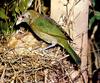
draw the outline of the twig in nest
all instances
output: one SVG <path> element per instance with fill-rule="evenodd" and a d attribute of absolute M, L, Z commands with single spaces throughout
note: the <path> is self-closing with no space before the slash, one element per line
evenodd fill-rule
<path fill-rule="evenodd" d="M 7 65 L 5 64 L 2 75 L 1 76 L 0 82 L 3 83 L 4 83 L 4 80 L 5 72 Z"/>

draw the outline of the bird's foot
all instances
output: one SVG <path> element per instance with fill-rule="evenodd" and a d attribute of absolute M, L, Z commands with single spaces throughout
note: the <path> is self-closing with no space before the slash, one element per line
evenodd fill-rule
<path fill-rule="evenodd" d="M 46 50 L 51 48 L 55 46 L 57 44 L 52 44 L 44 48 L 42 49 L 45 50 Z"/>
<path fill-rule="evenodd" d="M 39 52 L 46 52 L 48 50 L 45 48 L 41 48 L 37 49 Z"/>
<path fill-rule="evenodd" d="M 49 53 L 48 49 L 49 49 L 55 46 L 57 44 L 53 44 L 51 45 L 50 45 L 46 47 L 42 48 L 38 48 L 37 51 L 42 52 L 44 54 Z"/>

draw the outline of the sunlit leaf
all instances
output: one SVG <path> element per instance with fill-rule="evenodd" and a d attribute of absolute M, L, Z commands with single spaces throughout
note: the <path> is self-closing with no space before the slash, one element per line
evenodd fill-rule
<path fill-rule="evenodd" d="M 20 10 L 18 6 L 16 6 L 15 11 L 18 13 L 20 13 Z"/>
<path fill-rule="evenodd" d="M 97 20 L 100 20 L 100 12 L 99 11 L 95 11 L 95 16 Z"/>
<path fill-rule="evenodd" d="M 95 7 L 96 3 L 96 0 L 92 0 L 93 7 Z"/>
<path fill-rule="evenodd" d="M 8 19 L 8 17 L 5 13 L 5 10 L 2 8 L 0 8 L 0 18 L 4 19 Z"/>
<path fill-rule="evenodd" d="M 17 13 L 19 10 L 22 12 L 26 11 L 31 5 L 33 0 L 21 0 L 18 5 L 18 8 L 16 8 Z"/>

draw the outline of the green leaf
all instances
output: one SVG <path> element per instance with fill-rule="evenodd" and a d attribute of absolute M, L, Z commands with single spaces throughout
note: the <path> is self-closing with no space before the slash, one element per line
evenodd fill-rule
<path fill-rule="evenodd" d="M 18 6 L 16 6 L 15 10 L 19 15 L 20 11 L 20 10 Z"/>
<path fill-rule="evenodd" d="M 99 11 L 95 11 L 95 16 L 97 20 L 100 20 L 100 12 Z"/>
<path fill-rule="evenodd" d="M 31 5 L 33 0 L 21 0 L 18 5 L 18 7 L 16 7 L 16 11 L 19 12 L 19 11 L 23 12 L 27 10 L 30 6 Z"/>
<path fill-rule="evenodd" d="M 8 19 L 8 17 L 5 13 L 5 10 L 2 8 L 0 8 L 0 18 L 4 19 Z"/>
<path fill-rule="evenodd" d="M 96 0 L 92 0 L 93 7 L 95 7 L 96 3 Z"/>
<path fill-rule="evenodd" d="M 91 29 L 93 24 L 95 21 L 95 16 L 94 16 L 90 18 L 89 21 L 89 29 Z"/>
<path fill-rule="evenodd" d="M 14 29 L 11 27 L 9 27 L 13 25 L 13 22 L 9 22 L 9 23 L 1 21 L 0 22 L 0 33 L 4 34 L 5 36 L 10 35 L 13 31 L 14 33 Z"/>

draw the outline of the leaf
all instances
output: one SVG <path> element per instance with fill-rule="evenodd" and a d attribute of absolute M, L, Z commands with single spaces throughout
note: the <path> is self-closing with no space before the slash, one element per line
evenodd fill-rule
<path fill-rule="evenodd" d="M 89 23 L 89 28 L 90 30 L 92 26 L 95 21 L 95 16 L 94 16 L 90 18 Z"/>
<path fill-rule="evenodd" d="M 100 12 L 99 11 L 95 11 L 95 16 L 97 20 L 100 20 Z"/>
<path fill-rule="evenodd" d="M 33 4 L 31 3 L 35 0 L 28 0 L 28 2 L 27 6 L 29 7 Z"/>
<path fill-rule="evenodd" d="M 19 15 L 20 11 L 20 10 L 18 6 L 16 6 L 15 10 Z"/>
<path fill-rule="evenodd" d="M 34 0 L 21 0 L 15 10 L 16 10 L 16 12 L 22 11 L 20 12 L 22 12 L 26 11 L 31 5 L 33 1 Z"/>
<path fill-rule="evenodd" d="M 4 19 L 8 19 L 8 17 L 5 13 L 5 10 L 2 8 L 0 8 L 0 18 Z"/>
<path fill-rule="evenodd" d="M 96 0 L 92 0 L 93 7 L 95 7 L 96 3 Z"/>
<path fill-rule="evenodd" d="M 13 25 L 13 22 L 9 22 L 9 23 L 1 21 L 0 22 L 0 33 L 4 34 L 5 36 L 8 35 L 10 35 L 13 31 L 14 33 L 14 29 L 11 27 L 9 27 Z"/>

